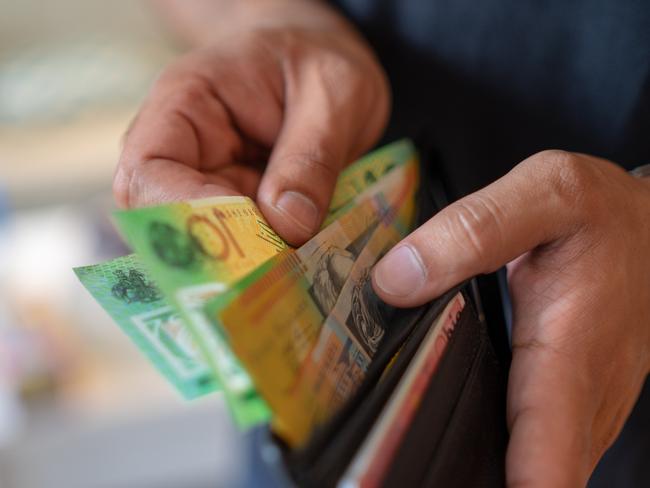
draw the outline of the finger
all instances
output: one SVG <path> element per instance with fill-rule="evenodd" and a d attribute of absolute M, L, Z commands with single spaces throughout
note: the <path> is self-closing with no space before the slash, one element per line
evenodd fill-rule
<path fill-rule="evenodd" d="M 298 82 L 288 81 L 284 123 L 259 189 L 258 204 L 274 229 L 291 244 L 299 245 L 316 233 L 326 214 L 339 172 L 349 162 L 372 144 L 382 130 L 387 110 L 380 102 L 372 111 L 363 106 L 353 106 L 353 89 L 348 86 L 337 86 L 322 77 L 318 69 L 305 69 Z M 366 114 L 373 121 L 368 123 L 360 120 L 360 113 Z"/>
<path fill-rule="evenodd" d="M 574 232 L 579 218 L 581 191 L 583 185 L 580 166 L 572 161 L 575 156 L 556 151 L 549 151 L 535 156 L 522 163 L 505 176 L 482 190 L 460 200 L 444 209 L 402 241 L 377 264 L 373 272 L 373 283 L 376 291 L 385 301 L 398 306 L 413 306 L 426 302 L 466 279 L 478 274 L 493 271 L 529 250 Z"/>
<path fill-rule="evenodd" d="M 177 162 L 164 159 L 152 159 L 134 167 L 128 180 L 124 182 L 117 181 L 121 176 L 119 172 L 116 176 L 115 185 L 119 187 L 128 186 L 128 194 L 132 195 L 130 206 L 146 206 L 159 204 L 167 202 L 197 199 L 215 196 L 236 195 L 245 195 L 253 198 L 259 182 L 260 176 L 256 170 L 238 165 L 227 166 L 214 173 L 204 173 Z"/>
<path fill-rule="evenodd" d="M 210 171 L 240 159 L 243 154 L 242 140 L 234 128 L 228 112 L 206 77 L 183 66 L 179 68 L 172 68 L 157 81 L 144 105 L 126 135 L 114 182 L 114 191 L 117 202 L 123 207 L 157 203 L 152 197 L 156 195 L 164 195 L 178 199 L 177 192 L 200 183 L 196 173 L 190 182 L 174 179 L 173 175 L 188 174 L 172 165 L 156 165 L 158 169 L 164 171 L 171 169 L 172 173 L 160 175 L 141 167 L 154 160 L 164 160 L 177 163 L 197 171 Z M 169 184 L 167 188 L 154 188 L 162 182 Z M 209 193 L 207 186 L 201 193 Z M 212 184 L 205 180 L 206 185 Z"/>

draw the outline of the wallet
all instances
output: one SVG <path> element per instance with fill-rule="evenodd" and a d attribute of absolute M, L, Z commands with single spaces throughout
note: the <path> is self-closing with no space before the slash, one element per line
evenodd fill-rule
<path fill-rule="evenodd" d="M 382 317 L 386 322 L 386 333 L 361 385 L 336 414 L 313 433 L 306 445 L 296 450 L 290 450 L 266 429 L 256 436 L 256 447 L 265 465 L 264 486 L 334 487 L 496 487 L 505 485 L 505 455 L 508 438 L 506 423 L 506 387 L 510 356 L 506 329 L 494 276 L 485 276 L 464 283 L 424 306 L 411 309 L 396 309 L 382 305 Z M 422 174 L 418 198 L 419 219 L 421 223 L 446 204 L 442 183 L 433 176 L 432 165 L 427 165 L 431 174 Z M 437 360 L 427 363 L 427 354 L 434 354 L 432 339 L 435 325 L 446 319 L 452 309 L 453 327 L 444 330 Z"/>

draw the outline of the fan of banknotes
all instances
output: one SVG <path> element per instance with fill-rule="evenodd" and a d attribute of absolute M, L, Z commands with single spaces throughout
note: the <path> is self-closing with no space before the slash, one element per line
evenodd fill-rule
<path fill-rule="evenodd" d="M 415 192 L 419 181 L 417 156 L 412 144 L 404 139 L 374 151 L 348 167 L 339 177 L 326 221 L 318 234 L 298 249 L 291 248 L 272 230 L 252 200 L 245 197 L 219 197 L 116 212 L 114 221 L 135 254 L 99 264 L 74 269 L 82 283 L 147 357 L 187 399 L 221 390 L 238 425 L 244 428 L 269 421 L 274 431 L 292 447 L 303 445 L 315 428 L 332 416 L 358 387 L 385 333 L 386 321 L 381 318 L 381 305 L 370 284 L 370 267 L 412 228 L 415 210 Z"/>

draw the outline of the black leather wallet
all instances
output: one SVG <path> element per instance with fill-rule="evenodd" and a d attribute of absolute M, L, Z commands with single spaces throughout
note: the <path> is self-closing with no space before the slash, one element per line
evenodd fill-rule
<path fill-rule="evenodd" d="M 274 451 L 276 455 L 264 456 L 267 460 L 274 459 L 275 485 L 317 487 L 343 486 L 347 487 L 393 486 L 482 487 L 503 486 L 505 481 L 505 454 L 508 437 L 505 416 L 505 400 L 509 353 L 503 320 L 495 315 L 496 328 L 490 330 L 479 297 L 488 277 L 463 284 L 424 306 L 412 309 L 395 309 L 385 306 L 386 333 L 361 386 L 337 414 L 315 432 L 304 448 L 292 451 L 285 448 L 280 441 L 269 435 L 261 448 Z M 433 325 L 451 300 L 458 299 L 458 293 L 462 294 L 465 306 L 456 318 L 455 325 L 435 370 L 427 377 L 422 392 L 407 419 L 398 413 L 395 418 L 402 423 L 399 440 L 390 439 L 397 447 L 364 478 L 351 476 L 350 471 L 358 457 L 363 455 L 376 425 L 382 421 Z M 430 175 L 423 175 L 424 184 L 419 194 L 420 222 L 445 205 L 440 183 Z"/>

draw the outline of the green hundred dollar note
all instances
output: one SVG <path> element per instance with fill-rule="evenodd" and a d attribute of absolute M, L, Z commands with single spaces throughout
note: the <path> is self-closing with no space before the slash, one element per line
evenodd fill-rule
<path fill-rule="evenodd" d="M 152 280 L 148 278 L 145 269 L 134 254 L 97 265 L 75 268 L 74 272 L 93 296 L 156 367 L 186 398 L 190 399 L 215 390 L 218 386 L 179 313 L 166 299 Z"/>

